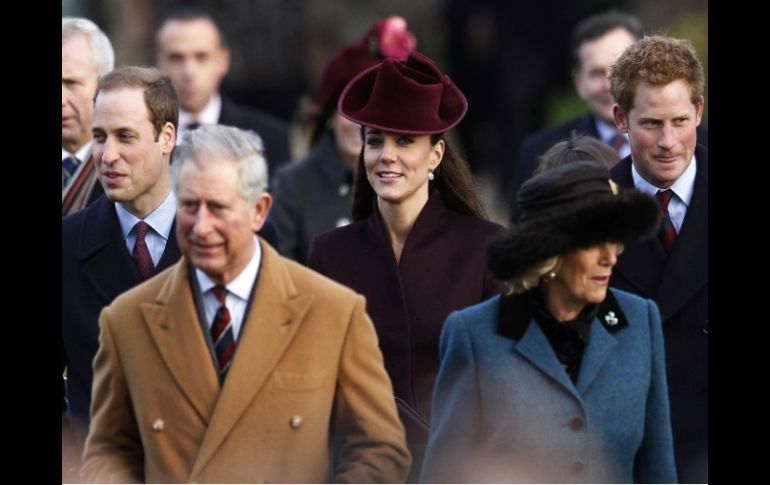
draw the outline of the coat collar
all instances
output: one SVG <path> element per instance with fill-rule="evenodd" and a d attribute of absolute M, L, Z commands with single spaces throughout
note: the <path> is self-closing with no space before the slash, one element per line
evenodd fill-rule
<path fill-rule="evenodd" d="M 592 323 L 588 340 L 576 385 L 570 379 L 559 362 L 546 336 L 535 322 L 531 305 L 524 294 L 517 294 L 501 297 L 496 331 L 501 335 L 516 342 L 514 349 L 528 360 L 536 367 L 566 388 L 575 398 L 582 401 L 581 396 L 595 379 L 604 363 L 617 343 L 613 335 L 628 326 L 628 321 L 612 291 L 608 291 L 605 300 L 600 304 Z"/>
<path fill-rule="evenodd" d="M 167 366 L 185 395 L 208 425 L 191 476 L 198 474 L 215 453 L 264 384 L 300 326 L 302 319 L 314 300 L 314 295 L 300 293 L 295 286 L 283 260 L 271 246 L 260 239 L 263 255 L 261 273 L 232 364 L 222 388 L 209 357 L 209 353 L 196 312 L 189 280 L 189 262 L 184 258 L 177 264 L 154 302 L 142 304 L 141 309 L 148 328 Z"/>

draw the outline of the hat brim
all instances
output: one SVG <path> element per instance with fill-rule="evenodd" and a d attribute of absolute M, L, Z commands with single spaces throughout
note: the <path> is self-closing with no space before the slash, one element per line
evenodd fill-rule
<path fill-rule="evenodd" d="M 590 202 L 573 204 L 569 209 L 555 211 L 540 217 L 535 221 L 518 224 L 498 235 L 489 242 L 485 254 L 487 268 L 498 278 L 506 280 L 522 275 L 533 266 L 549 258 L 565 254 L 573 250 L 587 248 L 607 242 L 627 243 L 652 237 L 656 234 L 660 223 L 659 205 L 654 198 L 629 188 L 618 195 L 608 195 L 599 199 L 593 197 Z"/>

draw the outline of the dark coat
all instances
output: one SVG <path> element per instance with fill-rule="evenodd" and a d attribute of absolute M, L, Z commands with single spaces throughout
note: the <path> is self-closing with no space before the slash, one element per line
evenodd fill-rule
<path fill-rule="evenodd" d="M 707 482 L 708 436 L 708 150 L 700 145 L 696 149 L 697 171 L 692 199 L 672 252 L 668 256 L 657 238 L 646 242 L 628 245 L 619 258 L 611 279 L 611 285 L 655 300 L 661 311 L 666 348 L 672 420 L 676 459 L 680 482 Z M 622 187 L 634 187 L 631 172 L 631 160 L 629 156 L 612 169 L 613 179 Z"/>
<path fill-rule="evenodd" d="M 519 158 L 513 169 L 513 175 L 511 181 L 512 194 L 510 205 L 510 220 L 514 222 L 518 212 L 515 199 L 517 192 L 523 183 L 531 177 L 537 165 L 538 159 L 550 148 L 558 142 L 569 138 L 573 130 L 578 135 L 585 135 L 599 139 L 595 118 L 588 113 L 580 117 L 554 127 L 544 129 L 529 136 L 522 142 Z M 708 131 L 705 125 L 701 124 L 697 131 L 698 144 L 708 147 Z"/>
<path fill-rule="evenodd" d="M 62 310 L 61 314 L 62 368 L 67 367 L 67 410 L 72 423 L 78 445 L 82 448 L 85 441 L 90 415 L 92 380 L 92 361 L 98 348 L 98 318 L 102 308 L 110 304 L 118 295 L 142 282 L 137 268 L 125 244 L 120 225 L 113 203 L 103 196 L 84 210 L 62 219 Z M 176 238 L 176 224 L 174 220 L 164 252 L 155 269 L 156 274 L 177 262 L 181 255 Z M 273 224 L 268 223 L 258 233 L 276 247 L 276 231 Z"/>
<path fill-rule="evenodd" d="M 63 366 L 67 366 L 67 396 L 68 412 L 73 424 L 78 445 L 82 448 L 86 438 L 91 398 L 92 372 L 92 360 L 98 348 L 98 317 L 103 307 L 111 303 L 116 296 L 142 282 L 142 278 L 125 244 L 113 202 L 103 196 L 85 209 L 62 220 L 62 296 L 61 329 Z M 181 256 L 176 240 L 174 222 L 163 254 L 155 270 L 155 275 L 175 263 Z"/>
<path fill-rule="evenodd" d="M 263 141 L 265 148 L 265 157 L 268 162 L 269 174 L 280 164 L 290 159 L 288 131 L 287 125 L 281 120 L 271 115 L 234 102 L 234 101 L 222 93 L 222 104 L 220 116 L 218 123 L 224 125 L 234 126 L 238 128 L 251 130 L 259 134 Z"/>
<path fill-rule="evenodd" d="M 280 250 L 281 254 L 305 265 L 311 239 L 320 233 L 349 224 L 353 196 L 351 171 L 344 166 L 335 148 L 332 133 L 327 133 L 316 147 L 305 159 L 283 166 L 273 175 L 271 187 L 274 202 L 270 214 L 270 219 L 274 221 L 280 236 Z"/>
<path fill-rule="evenodd" d="M 501 230 L 501 226 L 485 220 L 451 211 L 445 208 L 438 193 L 434 192 L 418 217 L 405 243 L 399 265 L 395 258 L 386 228 L 379 211 L 367 218 L 320 235 L 311 242 L 308 266 L 364 295 L 367 299 L 367 311 L 376 327 L 387 370 L 393 384 L 395 394 L 417 410 L 420 415 L 429 420 L 432 391 L 439 365 L 438 346 L 442 326 L 450 312 L 478 303 L 499 292 L 500 283 L 485 270 L 482 251 L 489 238 Z M 428 437 L 405 421 L 408 443 L 424 444 Z"/>
<path fill-rule="evenodd" d="M 449 316 L 441 336 L 441 367 L 436 384 L 433 420 L 430 441 L 421 479 L 422 483 L 559 483 L 672 483 L 676 480 L 660 315 L 654 302 L 612 288 L 592 320 L 577 380 L 573 383 L 536 320 L 525 295 L 499 296 Z"/>

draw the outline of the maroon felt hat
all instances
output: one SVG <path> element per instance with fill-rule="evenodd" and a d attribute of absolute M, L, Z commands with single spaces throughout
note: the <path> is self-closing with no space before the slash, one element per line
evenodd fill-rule
<path fill-rule="evenodd" d="M 398 16 L 392 16 L 387 18 L 381 19 L 372 24 L 367 32 L 359 41 L 344 48 L 335 55 L 325 69 L 323 73 L 315 95 L 316 100 L 323 110 L 335 108 L 341 93 L 350 80 L 367 68 L 374 66 L 386 58 L 406 59 L 409 53 L 415 50 L 416 40 L 414 36 L 408 29 L 406 20 Z"/>
<path fill-rule="evenodd" d="M 405 61 L 387 59 L 381 63 L 366 70 L 351 80 L 341 94 L 338 105 L 339 112 L 348 119 L 364 126 L 394 133 L 413 134 L 434 134 L 444 132 L 457 125 L 464 116 L 468 107 L 467 100 L 457 86 L 445 75 L 441 72 L 430 58 L 418 52 L 412 52 Z"/>

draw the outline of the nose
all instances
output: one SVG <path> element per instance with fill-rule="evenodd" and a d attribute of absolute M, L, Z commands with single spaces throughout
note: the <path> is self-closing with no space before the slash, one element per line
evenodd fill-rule
<path fill-rule="evenodd" d="M 665 150 L 669 150 L 673 149 L 676 145 L 676 139 L 674 129 L 669 123 L 665 123 L 661 131 L 660 137 L 658 141 L 659 147 Z"/>
<path fill-rule="evenodd" d="M 600 263 L 605 266 L 613 267 L 617 262 L 617 258 L 619 251 L 619 244 L 612 242 L 603 243 L 600 247 L 600 254 L 601 256 Z"/>
<path fill-rule="evenodd" d="M 96 158 L 100 161 L 109 165 L 114 163 L 119 157 L 119 152 L 117 148 L 115 143 L 108 137 L 102 145 L 102 152 L 101 157 Z"/>
<path fill-rule="evenodd" d="M 198 208 L 197 212 L 195 215 L 195 222 L 193 227 L 194 235 L 198 238 L 204 238 L 210 233 L 212 228 L 211 219 L 211 215 L 203 203 Z"/>

